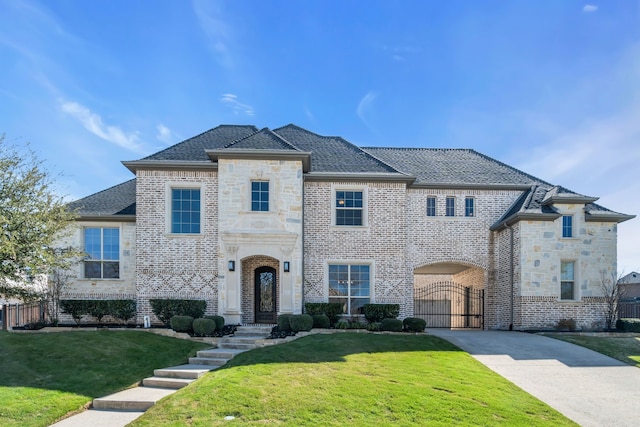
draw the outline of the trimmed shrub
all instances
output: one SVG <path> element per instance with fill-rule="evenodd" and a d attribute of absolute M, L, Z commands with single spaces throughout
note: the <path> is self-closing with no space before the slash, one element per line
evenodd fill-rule
<path fill-rule="evenodd" d="M 90 315 L 96 318 L 99 323 L 102 322 L 102 318 L 110 313 L 109 300 L 87 300 L 87 310 Z"/>
<path fill-rule="evenodd" d="M 324 314 L 316 314 L 312 316 L 313 322 L 313 328 L 329 328 L 330 326 L 330 322 L 329 317 Z"/>
<path fill-rule="evenodd" d="M 211 315 L 213 316 L 204 316 L 205 319 L 210 319 L 214 321 L 215 323 L 215 330 L 218 331 L 222 331 L 224 327 L 225 321 L 224 317 L 216 315 Z"/>
<path fill-rule="evenodd" d="M 63 312 L 71 315 L 75 322 L 79 325 L 81 317 L 88 313 L 88 300 L 60 300 L 60 306 Z"/>
<path fill-rule="evenodd" d="M 171 329 L 177 332 L 191 332 L 193 328 L 194 318 L 191 316 L 187 316 L 177 315 L 172 317 L 170 321 Z"/>
<path fill-rule="evenodd" d="M 557 323 L 555 327 L 556 330 L 563 331 L 561 330 L 575 331 L 576 329 L 576 321 L 572 318 L 568 319 L 560 319 Z"/>
<path fill-rule="evenodd" d="M 367 330 L 373 332 L 377 332 L 381 330 L 379 322 L 371 322 L 373 323 L 369 323 L 366 327 Z"/>
<path fill-rule="evenodd" d="M 277 321 L 278 326 L 280 331 L 287 332 L 292 330 L 290 322 L 290 317 L 293 315 L 287 314 L 283 314 L 278 316 Z"/>
<path fill-rule="evenodd" d="M 209 336 L 213 334 L 216 329 L 216 323 L 214 320 L 206 318 L 200 318 L 193 320 L 193 326 L 192 324 L 194 335 L 199 336 Z"/>
<path fill-rule="evenodd" d="M 292 331 L 296 332 L 303 331 L 310 331 L 313 326 L 313 319 L 311 315 L 305 314 L 298 314 L 294 315 L 291 315 L 289 319 L 290 326 Z"/>
<path fill-rule="evenodd" d="M 366 319 L 370 322 L 379 322 L 387 318 L 395 318 L 399 315 L 400 309 L 399 304 L 365 304 L 363 307 L 364 314 Z"/>
<path fill-rule="evenodd" d="M 426 327 L 426 320 L 419 318 L 408 317 L 403 320 L 403 327 L 405 331 L 412 332 L 423 332 Z"/>
<path fill-rule="evenodd" d="M 335 324 L 335 328 L 338 329 L 345 329 L 345 330 L 349 328 L 349 322 L 346 320 L 340 320 Z"/>
<path fill-rule="evenodd" d="M 640 319 L 632 318 L 623 318 L 617 320 L 616 325 L 616 329 L 626 332 L 640 332 Z"/>
<path fill-rule="evenodd" d="M 177 315 L 184 316 L 190 316 L 194 318 L 201 318 L 203 315 L 206 308 L 206 301 L 202 300 L 176 299 L 150 299 L 149 301 L 153 312 L 165 325 L 169 325 L 172 317 Z"/>
<path fill-rule="evenodd" d="M 119 319 L 126 323 L 136 315 L 137 311 L 137 305 L 136 300 L 109 300 L 109 314 L 113 316 L 114 318 Z"/>
<path fill-rule="evenodd" d="M 305 313 L 311 315 L 323 314 L 327 316 L 330 321 L 330 325 L 335 325 L 338 321 L 340 317 L 344 310 L 344 305 L 341 303 L 311 303 L 307 302 L 309 303 L 305 303 Z"/>
<path fill-rule="evenodd" d="M 386 318 L 381 320 L 380 329 L 383 331 L 401 332 L 403 329 L 403 323 L 401 320 L 392 318 Z"/>

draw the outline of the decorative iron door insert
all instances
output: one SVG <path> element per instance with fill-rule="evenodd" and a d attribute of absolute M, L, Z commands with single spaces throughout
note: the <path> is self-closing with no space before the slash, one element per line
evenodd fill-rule
<path fill-rule="evenodd" d="M 276 287 L 276 270 L 270 267 L 261 267 L 255 270 L 255 323 L 265 323 L 274 324 L 277 320 Z"/>

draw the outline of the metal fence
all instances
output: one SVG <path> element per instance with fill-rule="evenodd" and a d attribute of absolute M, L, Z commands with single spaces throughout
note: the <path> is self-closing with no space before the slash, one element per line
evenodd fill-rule
<path fill-rule="evenodd" d="M 41 322 L 47 322 L 48 320 L 45 308 L 45 303 L 34 303 L 30 304 L 6 304 L 2 306 L 1 315 L 2 330 L 8 330 L 16 326 L 23 326 L 30 323 Z"/>
<path fill-rule="evenodd" d="M 428 328 L 483 328 L 484 322 L 484 290 L 471 288 L 454 282 L 444 281 L 431 284 L 425 287 L 414 290 L 414 316 L 425 320 Z"/>

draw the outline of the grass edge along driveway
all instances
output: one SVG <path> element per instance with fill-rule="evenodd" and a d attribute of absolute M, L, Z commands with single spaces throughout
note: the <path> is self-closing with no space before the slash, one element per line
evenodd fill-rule
<path fill-rule="evenodd" d="M 156 335 L 148 332 L 131 330 L 95 331 L 78 330 L 70 332 L 44 333 L 11 333 L 0 330 L 0 426 L 39 427 L 48 426 L 71 412 L 79 411 L 95 397 L 101 397 L 134 385 L 144 378 L 151 375 L 155 369 L 183 363 L 199 349 L 210 347 L 201 343 Z"/>
<path fill-rule="evenodd" d="M 403 335 L 346 333 L 327 335 L 312 335 L 286 344 L 258 349 L 240 354 L 221 369 L 209 373 L 196 382 L 164 399 L 131 424 L 136 427 L 149 426 L 180 426 L 251 425 L 324 426 L 419 425 L 440 426 L 463 425 L 502 425 L 517 426 L 550 425 L 577 425 L 556 411 L 490 370 L 457 347 L 439 338 L 427 335 Z"/>

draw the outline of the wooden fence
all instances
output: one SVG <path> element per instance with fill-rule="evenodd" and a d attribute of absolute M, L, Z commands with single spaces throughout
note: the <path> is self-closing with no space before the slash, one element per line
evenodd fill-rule
<path fill-rule="evenodd" d="M 2 330 L 8 330 L 16 326 L 23 326 L 30 323 L 39 322 L 47 322 L 48 320 L 45 308 L 45 303 L 33 303 L 31 304 L 6 304 L 2 306 L 0 315 L 2 326 Z"/>
<path fill-rule="evenodd" d="M 640 302 L 618 302 L 618 312 L 619 318 L 640 318 Z"/>

